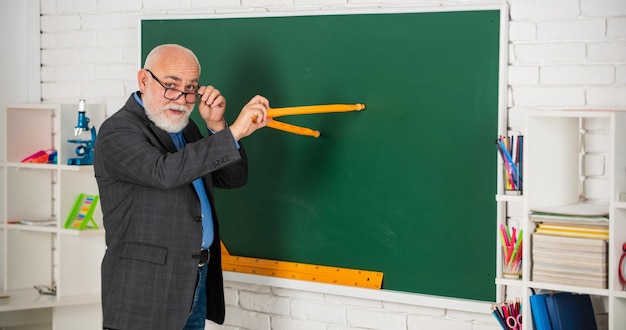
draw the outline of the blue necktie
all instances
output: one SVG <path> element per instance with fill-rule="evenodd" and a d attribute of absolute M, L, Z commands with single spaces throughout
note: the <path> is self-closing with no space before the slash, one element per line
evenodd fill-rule
<path fill-rule="evenodd" d="M 199 178 L 193 181 L 193 185 L 200 200 L 201 206 L 203 231 L 202 248 L 207 249 L 210 247 L 214 239 L 214 230 L 212 222 L 212 212 L 206 191 L 203 184 L 202 178 Z M 182 132 L 177 133 L 169 133 L 172 137 L 173 141 L 179 151 L 184 148 L 186 144 Z"/>

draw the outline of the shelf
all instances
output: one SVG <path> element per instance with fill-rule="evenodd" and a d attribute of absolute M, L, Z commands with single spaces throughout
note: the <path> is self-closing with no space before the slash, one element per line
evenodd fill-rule
<path fill-rule="evenodd" d="M 52 164 L 25 163 L 17 162 L 6 162 L 0 165 L 9 168 L 18 169 L 16 170 L 23 169 L 28 169 L 51 170 L 55 170 L 78 171 L 93 171 L 93 165 L 80 165 L 82 166 L 74 165 Z"/>
<path fill-rule="evenodd" d="M 592 109 L 587 109 L 583 110 L 577 109 L 563 109 L 561 110 L 527 110 L 526 113 L 527 116 L 535 117 L 558 118 L 591 118 L 589 119 L 598 118 L 609 118 L 616 110 Z"/>
<path fill-rule="evenodd" d="M 96 328 L 100 322 L 100 271 L 101 261 L 106 249 L 103 229 L 76 230 L 63 228 L 66 220 L 71 215 L 79 194 L 98 195 L 98 189 L 92 165 L 67 165 L 69 159 L 77 158 L 76 140 L 84 141 L 86 137 L 75 137 L 74 132 L 78 116 L 78 104 L 26 104 L 8 106 L 1 110 L 0 118 L 7 128 L 0 132 L 0 141 L 4 150 L 0 164 L 0 292 L 7 291 L 13 298 L 0 304 L 0 327 L 15 325 L 9 320 L 39 315 L 40 321 L 50 323 L 56 328 L 65 328 L 73 319 L 64 320 L 63 312 L 71 314 L 76 310 L 87 311 L 91 326 L 86 328 Z M 39 150 L 57 150 L 57 164 L 21 163 L 22 159 Z M 86 114 L 92 126 L 99 128 L 105 118 L 104 105 L 86 105 Z M 40 224 L 8 223 L 13 219 L 54 219 L 54 224 L 47 226 Z M 32 285 L 52 285 L 56 286 L 57 296 L 41 295 Z M 102 228 L 102 212 L 99 204 L 91 218 Z"/>
<path fill-rule="evenodd" d="M 5 228 L 9 230 L 39 232 L 54 233 L 58 230 L 56 226 L 43 226 L 35 225 L 13 224 L 1 224 L 0 228 Z"/>
<path fill-rule="evenodd" d="M 57 228 L 56 226 L 41 226 L 35 225 L 13 224 L 0 224 L 0 229 L 4 228 L 8 230 L 25 231 L 39 232 L 52 233 L 56 233 L 65 235 L 80 236 L 102 235 L 106 234 L 105 233 L 104 229 L 93 229 L 77 230 L 61 228 Z"/>
<path fill-rule="evenodd" d="M 523 304 L 529 305 L 533 290 L 580 293 L 590 295 L 597 304 L 594 308 L 599 325 L 612 330 L 622 329 L 626 321 L 626 293 L 618 278 L 616 264 L 622 254 L 622 245 L 626 240 L 626 201 L 618 201 L 619 194 L 626 191 L 626 151 L 620 142 L 626 140 L 626 112 L 620 111 L 583 109 L 579 110 L 526 110 L 523 133 L 524 137 L 524 193 L 520 196 L 497 194 L 498 223 L 510 225 L 518 212 L 520 220 L 516 223 L 524 232 L 523 257 L 523 278 L 519 280 L 496 278 L 495 282 L 500 293 L 507 299 L 515 299 L 517 295 L 521 296 Z M 532 210 L 584 202 L 607 205 L 609 236 L 606 245 L 606 256 L 599 256 L 606 265 L 607 273 L 594 269 L 598 275 L 606 276 L 606 288 L 599 288 L 565 284 L 556 282 L 533 281 L 533 242 L 535 223 L 530 220 Z M 579 269 L 573 269 L 573 264 L 569 264 L 568 272 L 579 273 L 585 270 L 578 264 Z M 532 320 L 530 309 L 523 309 L 524 320 Z M 523 328 L 534 329 L 532 322 L 526 322 Z M 556 271 L 562 264 L 549 265 Z M 497 270 L 502 268 L 502 261 L 498 260 Z M 551 253 L 558 253 L 555 248 Z"/>
<path fill-rule="evenodd" d="M 503 285 L 515 287 L 522 287 L 523 285 L 523 281 L 520 279 L 499 278 L 496 278 L 495 283 L 498 285 Z"/>
<path fill-rule="evenodd" d="M 100 303 L 100 295 L 96 294 L 58 297 L 56 296 L 39 294 L 36 289 L 32 288 L 33 289 L 23 289 L 6 291 L 7 294 L 11 295 L 11 299 L 0 303 L 0 312 L 4 312 L 21 310 L 45 308 L 90 304 L 95 304 Z"/>
<path fill-rule="evenodd" d="M 82 236 L 91 236 L 104 235 L 106 230 L 102 229 L 85 229 L 83 230 L 65 229 L 64 228 L 57 231 L 61 234 L 65 235 Z"/>
<path fill-rule="evenodd" d="M 626 210 L 626 202 L 615 202 L 613 205 L 614 208 L 618 209 L 622 209 Z"/>
<path fill-rule="evenodd" d="M 585 287 L 567 285 L 563 285 L 555 283 L 539 282 L 531 281 L 526 284 L 530 288 L 548 290 L 565 292 L 569 292 L 583 294 L 587 294 L 601 296 L 609 296 L 610 290 L 606 289 L 600 289 Z"/>
<path fill-rule="evenodd" d="M 496 201 L 501 202 L 520 202 L 520 204 L 523 200 L 523 195 L 513 195 L 499 194 L 497 195 L 496 196 Z"/>

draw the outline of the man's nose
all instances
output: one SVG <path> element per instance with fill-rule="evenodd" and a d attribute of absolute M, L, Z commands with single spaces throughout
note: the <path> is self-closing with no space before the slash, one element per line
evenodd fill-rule
<path fill-rule="evenodd" d="M 186 105 L 186 96 L 185 94 L 181 94 L 180 97 L 179 97 L 175 100 L 173 101 L 178 104 Z"/>

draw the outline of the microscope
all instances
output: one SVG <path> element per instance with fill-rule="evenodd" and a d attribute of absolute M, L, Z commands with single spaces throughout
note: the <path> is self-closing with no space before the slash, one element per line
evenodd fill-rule
<path fill-rule="evenodd" d="M 91 140 L 85 140 L 71 139 L 67 141 L 70 143 L 74 143 L 79 144 L 75 151 L 79 158 L 68 158 L 68 165 L 93 165 L 93 149 L 96 139 L 96 130 L 94 126 L 89 127 L 90 119 L 86 116 L 85 109 L 85 99 L 79 100 L 78 118 L 78 122 L 74 129 L 74 135 L 77 136 L 81 135 L 85 131 L 91 131 Z"/>

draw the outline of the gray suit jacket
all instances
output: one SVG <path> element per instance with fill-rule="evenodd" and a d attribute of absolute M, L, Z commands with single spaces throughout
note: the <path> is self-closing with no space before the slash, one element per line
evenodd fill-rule
<path fill-rule="evenodd" d="M 169 134 L 154 125 L 147 117 L 144 110 L 131 95 L 124 107 L 105 121 L 100 128 L 94 150 L 94 167 L 104 219 L 107 249 L 102 264 L 102 298 L 104 327 L 125 330 L 182 329 L 190 313 L 195 286 L 202 235 L 201 210 L 199 199 L 192 185 L 193 180 L 202 177 L 212 207 L 216 239 L 211 247 L 207 288 L 208 303 L 207 318 L 221 324 L 224 320 L 224 298 L 221 262 L 219 228 L 212 188 L 231 188 L 243 186 L 247 180 L 247 161 L 242 145 L 238 150 L 230 130 L 226 129 L 204 138 L 193 121 L 182 131 L 188 145 L 178 153 Z"/>

